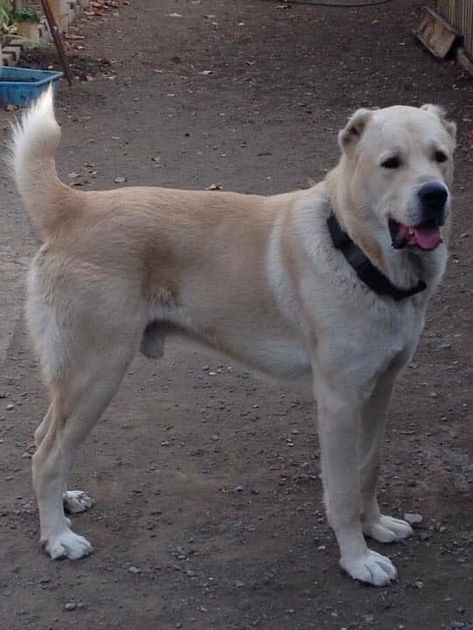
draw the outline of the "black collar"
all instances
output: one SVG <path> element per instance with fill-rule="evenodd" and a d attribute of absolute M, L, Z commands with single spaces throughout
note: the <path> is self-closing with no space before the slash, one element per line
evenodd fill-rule
<path fill-rule="evenodd" d="M 415 287 L 408 289 L 401 289 L 392 284 L 388 278 L 377 269 L 363 252 L 351 239 L 347 233 L 342 230 L 334 213 L 332 212 L 327 220 L 328 228 L 335 248 L 341 251 L 362 282 L 378 295 L 388 295 L 396 301 L 400 301 L 416 294 L 426 289 L 426 284 L 421 279 Z"/>

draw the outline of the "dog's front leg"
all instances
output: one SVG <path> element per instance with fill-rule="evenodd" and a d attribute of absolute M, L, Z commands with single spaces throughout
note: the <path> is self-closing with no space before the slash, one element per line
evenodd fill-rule
<path fill-rule="evenodd" d="M 318 424 L 325 498 L 328 519 L 335 533 L 341 554 L 340 565 L 352 578 L 377 586 L 384 586 L 396 577 L 396 570 L 390 559 L 368 548 L 363 535 L 361 519 L 361 495 L 359 477 L 359 459 L 358 444 L 360 428 L 362 403 L 358 396 L 341 385 L 330 382 L 319 375 L 315 387 L 315 392 L 318 404 Z"/>
<path fill-rule="evenodd" d="M 401 366 L 393 365 L 380 377 L 370 397 L 364 406 L 361 423 L 360 458 L 360 479 L 362 498 L 362 514 L 363 530 L 366 535 L 380 542 L 388 543 L 403 539 L 412 534 L 412 527 L 405 521 L 382 514 L 377 501 L 377 482 L 381 462 L 382 446 L 386 421 L 386 414 L 394 385 Z"/>

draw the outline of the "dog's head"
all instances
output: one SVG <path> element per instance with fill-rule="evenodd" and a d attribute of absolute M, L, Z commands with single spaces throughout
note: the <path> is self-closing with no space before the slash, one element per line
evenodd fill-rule
<path fill-rule="evenodd" d="M 344 129 L 339 132 L 339 140 L 344 156 L 344 172 L 351 208 L 350 212 L 359 213 L 353 220 L 376 221 L 391 239 L 393 248 L 399 249 L 406 246 L 430 251 L 435 249 L 442 241 L 442 228 L 447 220 L 450 203 L 450 190 L 453 174 L 453 154 L 455 146 L 456 125 L 446 119 L 444 109 L 433 105 L 425 105 L 420 108 L 405 106 L 396 106 L 378 110 L 361 109 L 355 112 Z"/>

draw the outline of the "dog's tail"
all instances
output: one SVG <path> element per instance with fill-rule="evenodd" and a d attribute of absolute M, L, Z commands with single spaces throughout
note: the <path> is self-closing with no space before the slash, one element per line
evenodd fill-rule
<path fill-rule="evenodd" d="M 54 233 L 64 214 L 67 210 L 64 204 L 66 193 L 70 194 L 71 189 L 61 182 L 56 174 L 55 157 L 61 135 L 60 128 L 55 118 L 53 106 L 53 91 L 51 87 L 43 93 L 32 107 L 22 114 L 22 118 L 13 125 L 13 136 L 11 148 L 11 164 L 17 188 L 30 218 L 34 224 L 40 228 L 43 237 L 47 237 Z"/>

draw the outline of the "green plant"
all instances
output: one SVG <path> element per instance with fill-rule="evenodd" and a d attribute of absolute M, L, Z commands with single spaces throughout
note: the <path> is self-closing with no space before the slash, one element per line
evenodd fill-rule
<path fill-rule="evenodd" d="M 12 10 L 10 0 L 0 0 L 0 35 L 5 34 L 9 34 L 14 32 L 15 28 L 11 18 Z"/>
<path fill-rule="evenodd" d="M 9 21 L 10 13 L 10 9 L 8 4 L 6 0 L 0 0 L 0 27 L 4 27 L 2 26 Z"/>
<path fill-rule="evenodd" d="M 18 10 L 11 12 L 11 18 L 14 23 L 20 22 L 39 23 L 40 21 L 40 17 L 39 13 L 35 10 L 27 7 L 23 7 Z"/>

